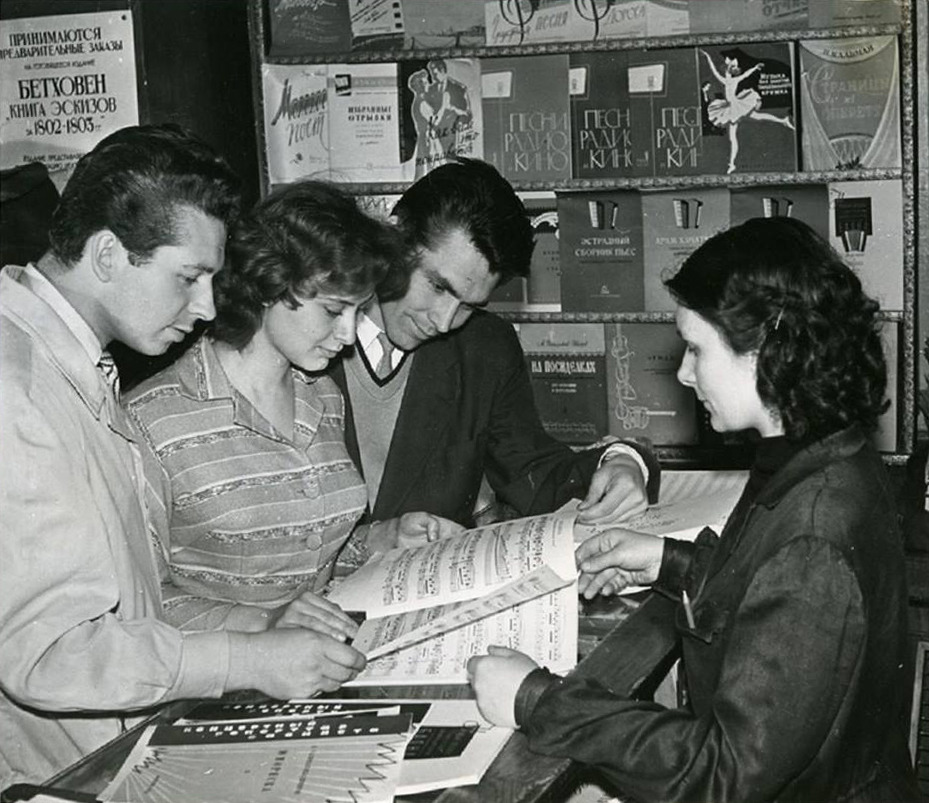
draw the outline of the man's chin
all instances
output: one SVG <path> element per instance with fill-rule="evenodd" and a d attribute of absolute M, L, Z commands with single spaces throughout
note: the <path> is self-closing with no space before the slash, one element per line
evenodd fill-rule
<path fill-rule="evenodd" d="M 133 342 L 126 342 L 126 344 L 135 351 L 145 356 L 152 357 L 157 357 L 164 354 L 184 340 L 184 337 L 164 336 Z"/>
<path fill-rule="evenodd" d="M 428 340 L 418 329 L 415 324 L 411 324 L 399 333 L 393 332 L 388 332 L 388 337 L 393 345 L 397 348 L 405 352 L 413 351 Z"/>

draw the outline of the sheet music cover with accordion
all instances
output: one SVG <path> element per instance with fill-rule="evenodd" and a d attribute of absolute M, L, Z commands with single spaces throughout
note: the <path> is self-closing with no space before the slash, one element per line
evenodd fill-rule
<path fill-rule="evenodd" d="M 131 801 L 135 803 L 185 801 L 236 803 L 240 801 L 290 801 L 371 803 L 393 800 L 394 794 L 412 794 L 478 782 L 511 735 L 511 730 L 490 725 L 480 714 L 474 700 L 320 699 L 304 700 L 200 703 L 178 721 L 148 727 L 101 798 L 108 801 Z"/>
<path fill-rule="evenodd" d="M 180 803 L 192 800 L 201 803 L 253 803 L 257 801 L 303 801 L 307 803 L 388 803 L 393 800 L 399 778 L 402 757 L 411 733 L 411 718 L 409 714 L 390 716 L 271 718 L 223 721 L 185 721 L 148 727 L 112 783 L 102 794 L 102 800 L 138 803 Z"/>

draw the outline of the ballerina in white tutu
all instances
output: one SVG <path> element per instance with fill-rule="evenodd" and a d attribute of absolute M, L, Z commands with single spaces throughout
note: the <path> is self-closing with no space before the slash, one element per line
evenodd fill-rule
<path fill-rule="evenodd" d="M 763 62 L 757 62 L 748 69 L 743 70 L 741 62 L 745 60 L 741 51 L 734 49 L 723 52 L 724 64 L 724 71 L 720 73 L 707 51 L 700 49 L 711 71 L 724 90 L 724 98 L 716 98 L 708 103 L 707 112 L 710 122 L 720 128 L 728 128 L 730 147 L 729 165 L 726 172 L 732 174 L 736 168 L 736 159 L 739 151 L 738 130 L 739 123 L 744 119 L 775 122 L 791 129 L 795 128 L 789 116 L 779 117 L 770 113 L 761 111 L 762 97 L 754 87 L 742 84 L 750 77 L 763 70 L 764 66 Z M 704 85 L 704 93 L 708 92 L 708 85 Z"/>

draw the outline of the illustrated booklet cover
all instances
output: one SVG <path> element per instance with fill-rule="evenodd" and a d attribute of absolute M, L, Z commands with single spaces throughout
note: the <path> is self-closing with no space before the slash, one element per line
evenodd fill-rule
<path fill-rule="evenodd" d="M 698 0 L 690 3 L 690 32 L 696 34 L 761 31 L 771 29 L 802 29 L 818 26 L 810 25 L 810 6 L 831 6 L 835 0 L 773 0 Z"/>
<path fill-rule="evenodd" d="M 199 703 L 175 722 L 147 728 L 109 789 L 109 795 L 126 794 L 146 780 L 161 785 L 174 758 L 174 770 L 182 771 L 184 760 L 189 769 L 206 771 L 225 745 L 236 744 L 247 768 L 242 770 L 254 790 L 260 778 L 261 794 L 253 800 L 366 801 L 385 795 L 392 782 L 394 795 L 407 795 L 477 783 L 513 733 L 510 729 L 493 726 L 482 717 L 473 699 L 340 698 L 328 695 L 311 699 L 276 700 L 267 698 Z M 213 771 L 205 778 L 190 781 L 211 799 L 231 793 Z M 366 755 L 358 734 L 383 734 L 379 757 Z M 398 725 L 407 730 L 405 747 L 396 744 L 386 747 Z M 302 760 L 301 777 L 290 795 L 289 765 L 299 765 Z M 326 734 L 340 739 L 325 751 L 319 747 Z M 342 763 L 339 774 L 327 768 L 327 761 Z M 256 768 L 259 755 L 268 758 L 266 769 Z M 302 740 L 301 735 L 314 733 L 317 737 Z"/>
<path fill-rule="evenodd" d="M 438 3 L 434 0 L 400 0 L 402 11 L 403 37 L 403 48 L 412 50 L 442 48 L 475 47 L 485 44 L 484 9 L 480 1 Z"/>
<path fill-rule="evenodd" d="M 304 803 L 392 803 L 400 775 L 402 759 L 412 733 L 412 721 L 409 713 L 383 717 L 374 714 L 365 716 L 265 717 L 254 719 L 207 721 L 186 721 L 148 726 L 101 799 L 118 803 L 254 803 L 258 801 L 300 801 Z"/>
<path fill-rule="evenodd" d="M 575 445 L 591 444 L 605 435 L 607 430 L 607 410 L 604 326 L 600 324 L 560 323 L 556 324 L 524 323 L 519 325 L 519 337 L 524 352 L 537 411 L 547 433 L 558 440 Z"/>
<path fill-rule="evenodd" d="M 727 188 L 695 188 L 665 191 L 642 191 L 641 196 L 643 223 L 644 284 L 644 311 L 674 311 L 676 305 L 662 282 L 674 274 L 688 256 L 713 235 L 730 227 L 730 196 Z"/>
<path fill-rule="evenodd" d="M 792 217 L 804 221 L 825 239 L 829 239 L 829 199 L 827 184 L 801 184 L 767 185 L 732 188 L 730 192 L 730 225 L 735 226 L 755 217 Z"/>
<path fill-rule="evenodd" d="M 902 310 L 904 305 L 904 284 L 902 267 L 904 260 L 903 233 L 899 224 L 903 214 L 903 192 L 901 179 L 832 182 L 828 184 L 829 203 L 829 238 L 832 245 L 859 277 L 865 291 L 879 302 L 883 310 Z"/>
<path fill-rule="evenodd" d="M 561 267 L 559 249 L 559 228 L 556 193 L 547 191 L 529 191 L 520 193 L 533 229 L 535 242 L 531 260 L 529 277 L 515 277 L 494 289 L 489 300 L 488 309 L 498 311 L 545 312 L 561 312 Z"/>
<path fill-rule="evenodd" d="M 768 43 L 755 42 L 736 46 L 706 46 L 695 49 L 704 159 L 702 172 L 719 173 L 778 171 L 794 172 L 799 166 L 796 124 L 796 91 L 794 75 L 794 46 L 792 42 Z"/>
<path fill-rule="evenodd" d="M 269 0 L 268 13 L 270 28 L 270 55 L 275 56 L 291 56 L 345 52 L 352 48 L 352 33 L 351 16 L 348 2 L 341 1 L 320 3 L 316 0 Z"/>
<path fill-rule="evenodd" d="M 643 242 L 641 200 L 638 191 L 619 191 L 558 193 L 559 247 L 561 262 L 561 309 L 566 312 L 598 312 L 641 311 L 644 305 Z"/>
<path fill-rule="evenodd" d="M 644 176 L 652 173 L 650 146 L 651 132 L 647 126 L 634 126 L 628 78 L 629 53 L 625 51 L 583 52 L 569 54 L 569 92 L 571 120 L 572 166 L 571 174 L 574 179 L 600 179 Z"/>
<path fill-rule="evenodd" d="M 564 54 L 481 59 L 484 135 L 484 158 L 495 166 L 505 178 L 513 182 L 565 180 L 571 178 L 571 150 L 568 93 L 568 57 Z"/>
<path fill-rule="evenodd" d="M 399 63 L 401 158 L 405 180 L 417 180 L 434 168 L 457 157 L 483 158 L 483 120 L 481 94 L 481 74 L 479 60 L 471 58 L 437 58 L 425 60 L 404 60 Z"/>
<path fill-rule="evenodd" d="M 897 168 L 901 167 L 899 57 L 896 36 L 801 41 L 799 45 L 803 128 L 802 139 L 803 170 L 833 170 L 867 168 Z"/>
<path fill-rule="evenodd" d="M 265 149 L 269 182 L 273 185 L 282 184 L 308 178 L 328 179 L 330 175 L 328 80 L 329 71 L 327 65 L 290 65 L 264 64 L 261 69 L 265 128 Z"/>
<path fill-rule="evenodd" d="M 398 182 L 404 178 L 401 166 L 398 75 L 396 64 L 388 63 L 329 64 L 328 94 L 330 137 L 330 168 L 332 180 L 343 182 Z"/>
<path fill-rule="evenodd" d="M 694 445 L 698 439 L 696 399 L 693 390 L 682 385 L 676 377 L 683 356 L 684 344 L 672 323 L 644 322 L 606 325 L 606 373 L 608 408 L 608 433 L 622 438 L 647 437 L 655 445 Z"/>
<path fill-rule="evenodd" d="M 484 10 L 481 2 L 438 3 L 432 0 L 270 0 L 268 12 L 271 33 L 270 52 L 272 56 L 301 56 L 348 52 L 354 50 L 424 49 L 479 46 L 485 43 Z"/>
<path fill-rule="evenodd" d="M 573 13 L 575 0 L 533 0 L 529 2 L 513 2 L 509 0 L 484 0 L 485 22 L 485 43 L 488 47 L 526 45 L 579 40 L 583 34 L 582 21 Z M 480 0 L 468 0 L 475 3 Z"/>
<path fill-rule="evenodd" d="M 574 3 L 573 15 L 581 20 L 573 25 L 580 28 L 579 41 L 585 42 L 607 39 L 671 36 L 690 33 L 690 8 L 694 3 L 689 0 L 614 0 L 610 3 Z"/>

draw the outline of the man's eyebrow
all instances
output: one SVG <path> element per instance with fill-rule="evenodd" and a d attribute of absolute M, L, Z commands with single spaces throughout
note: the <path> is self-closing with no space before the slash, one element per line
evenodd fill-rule
<path fill-rule="evenodd" d="M 314 297 L 316 301 L 324 304 L 335 305 L 343 308 L 356 305 L 353 300 L 326 294 L 318 294 Z"/>
<path fill-rule="evenodd" d="M 460 295 L 445 277 L 431 269 L 427 269 L 426 273 L 430 280 L 439 287 L 460 300 Z"/>
<path fill-rule="evenodd" d="M 215 266 L 197 263 L 197 264 L 184 263 L 181 267 L 187 270 L 193 270 L 211 275 L 213 275 L 217 273 L 219 269 Z"/>

